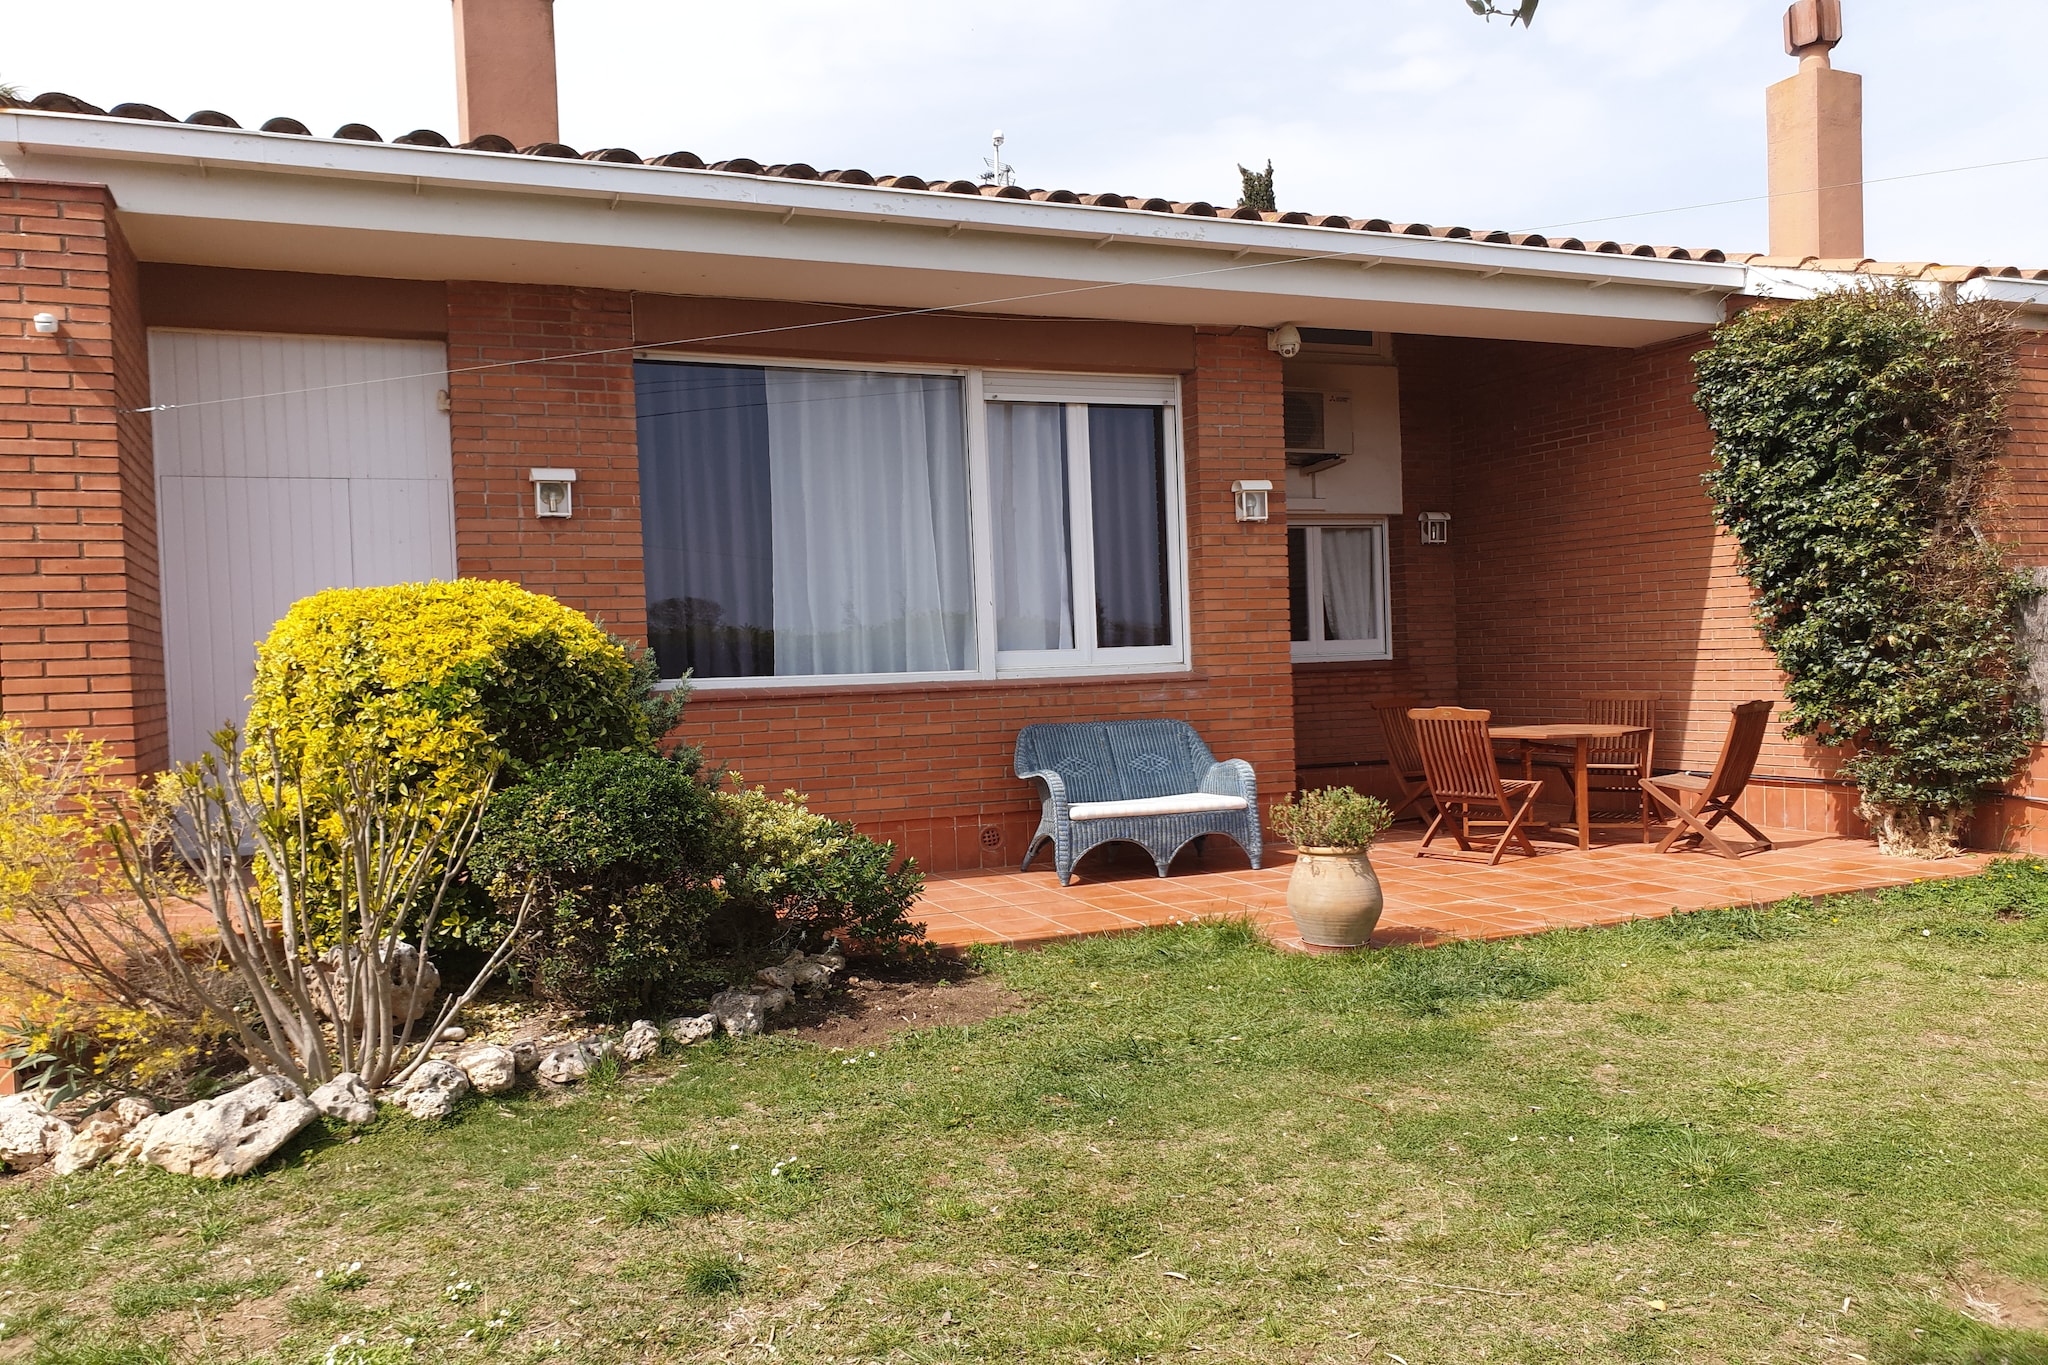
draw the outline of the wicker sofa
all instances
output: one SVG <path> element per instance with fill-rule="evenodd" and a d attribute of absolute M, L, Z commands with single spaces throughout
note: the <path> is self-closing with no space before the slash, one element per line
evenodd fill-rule
<path fill-rule="evenodd" d="M 1020 731 L 1015 748 L 1015 774 L 1036 786 L 1043 804 L 1042 819 L 1022 862 L 1027 871 L 1042 846 L 1050 841 L 1060 884 L 1069 884 L 1076 861 L 1091 848 L 1117 841 L 1136 843 L 1151 853 L 1161 876 L 1167 875 L 1172 858 L 1184 846 L 1213 833 L 1230 837 L 1245 850 L 1254 869 L 1261 865 L 1262 841 L 1253 768 L 1244 760 L 1217 761 L 1191 725 L 1178 720 L 1121 720 L 1113 721 L 1033 724 Z"/>

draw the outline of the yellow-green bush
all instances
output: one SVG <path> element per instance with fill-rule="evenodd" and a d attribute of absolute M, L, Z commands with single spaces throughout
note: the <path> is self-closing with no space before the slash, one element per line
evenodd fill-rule
<path fill-rule="evenodd" d="M 435 777 L 466 784 L 495 762 L 515 779 L 537 765 L 587 749 L 645 748 L 653 741 L 642 683 L 627 651 L 587 617 L 550 598 L 501 580 L 463 580 L 322 592 L 298 601 L 261 644 L 246 734 L 253 745 L 274 734 L 282 759 L 311 773 L 332 770 L 346 753 L 370 750 L 383 756 L 401 783 Z"/>
<path fill-rule="evenodd" d="M 517 783 L 542 765 L 588 750 L 651 749 L 671 715 L 648 697 L 649 670 L 585 615 L 508 581 L 465 580 L 322 592 L 297 601 L 260 647 L 252 701 L 244 736 L 250 765 L 268 763 L 272 744 L 290 782 L 303 794 L 317 833 L 312 853 L 316 874 L 339 873 L 339 826 L 316 792 L 335 790 L 335 776 L 351 756 L 378 755 L 395 787 L 448 800 L 466 799 L 493 766 L 501 788 Z M 487 905 L 458 886 L 440 926 L 464 935 Z"/>

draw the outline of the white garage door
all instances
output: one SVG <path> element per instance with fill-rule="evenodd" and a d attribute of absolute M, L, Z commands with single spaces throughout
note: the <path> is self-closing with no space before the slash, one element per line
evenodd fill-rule
<path fill-rule="evenodd" d="M 153 403 L 179 405 L 154 416 L 155 449 L 171 754 L 178 762 L 198 756 L 221 724 L 243 719 L 253 678 L 255 645 L 297 598 L 325 589 L 451 578 L 454 564 L 449 422 L 439 403 L 446 384 L 446 348 L 437 343 L 156 330 L 150 336 Z"/>

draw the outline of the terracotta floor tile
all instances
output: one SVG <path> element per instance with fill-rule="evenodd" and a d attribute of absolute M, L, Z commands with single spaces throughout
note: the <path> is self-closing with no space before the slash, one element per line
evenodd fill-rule
<path fill-rule="evenodd" d="M 1904 884 L 1980 871 L 1983 856 L 1906 865 L 1878 854 L 1873 843 L 1803 834 L 1776 836 L 1777 849 L 1733 862 L 1698 852 L 1661 854 L 1629 837 L 1603 839 L 1587 852 L 1542 839 L 1536 859 L 1511 853 L 1498 865 L 1414 856 L 1421 831 L 1405 826 L 1390 833 L 1374 852 L 1388 904 L 1374 943 L 1428 943 L 1451 937 L 1494 937 L 1779 899 Z M 1177 858 L 1172 877 L 1161 879 L 1147 857 L 1125 849 L 1102 850 L 1086 859 L 1070 887 L 1062 888 L 1043 861 L 1030 873 L 985 870 L 929 876 L 920 912 L 934 941 L 946 947 L 981 942 L 1043 943 L 1064 937 L 1229 915 L 1248 917 L 1285 939 L 1292 927 L 1283 905 L 1293 859 L 1288 849 L 1269 850 L 1265 868 L 1252 870 L 1242 853 L 1221 842 L 1206 855 Z"/>

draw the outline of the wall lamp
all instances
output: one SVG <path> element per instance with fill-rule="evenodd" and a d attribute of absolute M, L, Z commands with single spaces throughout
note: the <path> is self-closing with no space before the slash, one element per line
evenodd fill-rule
<path fill-rule="evenodd" d="M 1235 505 L 1235 517 L 1238 522 L 1266 522 L 1269 518 L 1269 495 L 1274 486 L 1271 480 L 1239 480 L 1232 483 Z"/>
<path fill-rule="evenodd" d="M 535 515 L 540 518 L 568 518 L 572 516 L 573 485 L 577 478 L 575 469 L 535 468 L 528 472 L 535 489 Z"/>
<path fill-rule="evenodd" d="M 41 335 L 54 335 L 60 331 L 60 319 L 53 313 L 43 312 L 35 315 L 32 320 L 33 331 Z"/>
<path fill-rule="evenodd" d="M 1448 512 L 1423 511 L 1418 517 L 1421 543 L 1426 544 L 1448 544 L 1451 517 Z"/>

